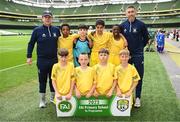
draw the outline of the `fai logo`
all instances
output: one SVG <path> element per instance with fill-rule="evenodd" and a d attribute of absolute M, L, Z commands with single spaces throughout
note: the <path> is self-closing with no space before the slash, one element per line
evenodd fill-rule
<path fill-rule="evenodd" d="M 43 32 L 42 37 L 46 37 L 46 33 L 45 35 Z"/>
<path fill-rule="evenodd" d="M 72 106 L 70 102 L 66 101 L 61 101 L 58 105 L 58 109 L 62 112 L 69 112 L 72 108 Z"/>
<path fill-rule="evenodd" d="M 129 107 L 129 101 L 124 99 L 120 99 L 122 100 L 118 100 L 117 103 L 117 108 L 122 112 L 126 111 Z"/>

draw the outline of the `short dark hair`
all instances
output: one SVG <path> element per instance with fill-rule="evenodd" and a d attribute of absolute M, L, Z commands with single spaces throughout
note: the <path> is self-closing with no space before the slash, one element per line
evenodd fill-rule
<path fill-rule="evenodd" d="M 66 23 L 65 23 L 60 26 L 61 31 L 63 27 L 66 26 L 69 28 L 70 31 L 70 25 Z"/>
<path fill-rule="evenodd" d="M 69 53 L 67 49 L 66 48 L 62 48 L 58 50 L 58 55 L 61 56 L 68 56 Z"/>
<path fill-rule="evenodd" d="M 111 27 L 113 28 L 114 26 L 118 26 L 120 33 L 122 33 L 122 29 L 123 30 L 121 26 L 119 24 L 115 24 Z"/>
<path fill-rule="evenodd" d="M 105 48 L 101 48 L 98 53 L 98 54 L 103 53 L 105 53 L 109 55 L 109 50 Z"/>
<path fill-rule="evenodd" d="M 80 24 L 78 27 L 78 29 L 84 29 L 88 30 L 88 26 L 87 26 L 84 24 Z"/>
<path fill-rule="evenodd" d="M 132 8 L 136 10 L 136 9 L 133 5 L 129 5 L 129 7 L 128 5 L 126 9 Z"/>
<path fill-rule="evenodd" d="M 104 21 L 99 19 L 100 20 L 97 20 L 95 25 L 98 26 L 96 25 L 100 25 L 105 26 L 105 22 Z"/>

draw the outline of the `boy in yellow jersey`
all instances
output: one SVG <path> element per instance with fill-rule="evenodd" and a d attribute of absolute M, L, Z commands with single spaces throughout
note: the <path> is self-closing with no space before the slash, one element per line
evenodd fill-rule
<path fill-rule="evenodd" d="M 79 37 L 79 35 L 77 34 L 70 35 L 70 28 L 69 24 L 62 24 L 60 29 L 61 29 L 62 34 L 58 39 L 58 49 L 65 48 L 67 48 L 69 53 L 68 57 L 68 61 L 72 62 L 73 64 L 73 43 L 74 39 Z"/>
<path fill-rule="evenodd" d="M 98 52 L 99 54 L 99 63 L 97 64 L 93 67 L 96 72 L 96 83 L 97 81 L 96 89 L 94 93 L 95 98 L 96 97 L 100 95 L 106 95 L 107 97 L 111 97 L 111 96 L 116 85 L 116 81 L 114 79 L 114 72 L 115 68 L 113 64 L 109 63 L 108 62 L 109 51 L 107 49 L 103 48 Z"/>
<path fill-rule="evenodd" d="M 80 66 L 75 68 L 75 87 L 76 97 L 79 98 L 82 96 L 86 96 L 86 98 L 87 98 L 91 97 L 95 89 L 96 85 L 95 76 L 95 72 L 92 68 L 88 66 L 89 60 L 88 53 L 81 53 L 78 60 L 80 64 Z"/>
<path fill-rule="evenodd" d="M 121 62 L 120 57 L 119 59 L 119 54 L 120 50 L 121 50 L 127 47 L 127 42 L 125 38 L 124 38 L 120 32 L 121 31 L 119 25 L 115 25 L 112 27 L 112 31 L 113 35 L 109 44 L 109 49 L 110 53 L 109 58 L 109 62 L 115 65 L 116 66 L 120 64 Z"/>
<path fill-rule="evenodd" d="M 136 69 L 133 65 L 129 64 L 128 61 L 130 57 L 129 55 L 130 55 L 129 51 L 126 49 L 124 49 L 120 51 L 120 54 L 121 64 L 115 68 L 115 74 L 114 76 L 116 80 L 117 78 L 117 84 L 116 88 L 117 92 L 116 95 L 120 97 L 121 96 L 124 94 L 126 97 L 130 97 L 132 94 L 137 85 L 139 80 L 140 80 L 140 77 Z"/>
<path fill-rule="evenodd" d="M 53 86 L 55 90 L 55 97 L 56 99 L 60 99 L 61 101 L 62 97 L 62 95 L 63 97 L 64 95 L 67 100 L 71 99 L 72 93 L 74 86 L 74 67 L 72 63 L 67 61 L 68 54 L 68 50 L 64 48 L 63 48 L 59 50 L 58 53 L 59 62 L 55 64 L 54 65 L 52 70 L 52 74 L 51 77 Z"/>
<path fill-rule="evenodd" d="M 108 48 L 108 44 L 110 40 L 111 34 L 108 32 L 103 32 L 105 28 L 105 22 L 102 20 L 97 20 L 96 23 L 96 31 L 93 33 L 91 33 L 87 36 L 93 41 L 93 45 L 90 59 L 90 66 L 93 66 L 98 63 L 98 51 L 102 48 Z"/>

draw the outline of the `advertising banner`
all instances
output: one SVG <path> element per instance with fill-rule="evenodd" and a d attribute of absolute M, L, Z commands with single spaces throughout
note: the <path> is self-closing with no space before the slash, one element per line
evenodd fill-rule
<path fill-rule="evenodd" d="M 98 98 L 92 97 L 88 98 L 84 97 L 82 97 L 79 99 L 74 96 L 72 96 L 70 100 L 66 100 L 65 97 L 62 97 L 62 100 L 56 100 L 56 106 L 57 116 L 60 117 L 80 116 L 130 116 L 131 111 L 131 107 L 132 103 L 131 98 L 132 96 L 127 98 L 125 97 L 118 97 L 114 95 L 112 97 L 108 98 L 104 96 L 99 96 Z"/>

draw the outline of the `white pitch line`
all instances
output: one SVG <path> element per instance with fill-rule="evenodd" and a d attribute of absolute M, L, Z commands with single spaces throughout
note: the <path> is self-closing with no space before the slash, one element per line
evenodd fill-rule
<path fill-rule="evenodd" d="M 25 63 L 23 64 L 22 64 L 10 67 L 6 68 L 0 70 L 0 72 L 6 71 L 12 69 L 23 66 L 27 65 L 29 64 Z M 33 61 L 33 63 L 35 62 L 37 61 Z"/>

